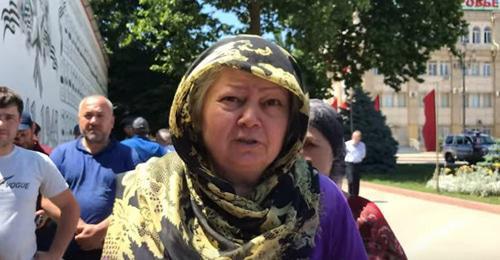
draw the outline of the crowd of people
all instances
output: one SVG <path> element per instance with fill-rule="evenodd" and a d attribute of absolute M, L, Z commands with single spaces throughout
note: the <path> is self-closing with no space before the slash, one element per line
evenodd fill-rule
<path fill-rule="evenodd" d="M 8 87 L 0 87 L 0 242 L 0 259 L 232 259 L 256 258 L 269 259 L 406 259 L 405 253 L 376 204 L 359 196 L 359 168 L 367 149 L 361 141 L 361 131 L 352 132 L 352 140 L 344 143 L 342 126 L 335 111 L 321 100 L 309 100 L 299 67 L 293 57 L 279 46 L 258 36 L 240 35 L 223 39 L 210 47 L 193 62 L 179 85 L 171 109 L 168 129 L 159 129 L 152 139 L 148 121 L 142 117 L 125 118 L 120 124 L 128 137 L 121 142 L 110 137 L 114 125 L 113 106 L 108 98 L 98 95 L 84 97 L 78 108 L 78 125 L 74 131 L 75 139 L 59 145 L 52 150 L 39 143 L 36 130 L 40 128 L 23 109 L 23 99 Z M 341 183 L 346 174 L 348 182 L 348 192 L 343 192 Z"/>

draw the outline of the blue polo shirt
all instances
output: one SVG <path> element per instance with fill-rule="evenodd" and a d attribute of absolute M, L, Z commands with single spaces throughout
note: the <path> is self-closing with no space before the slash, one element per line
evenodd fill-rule
<path fill-rule="evenodd" d="M 82 137 L 75 140 L 60 145 L 53 150 L 50 157 L 64 177 L 79 204 L 81 211 L 81 217 L 86 223 L 93 224 L 99 223 L 111 214 L 116 192 L 116 175 L 120 173 L 134 169 L 139 160 L 137 153 L 131 148 L 121 144 L 115 140 L 111 140 L 106 148 L 96 154 L 92 154 L 86 151 L 82 144 Z"/>
<path fill-rule="evenodd" d="M 135 135 L 130 138 L 121 141 L 121 143 L 134 149 L 138 154 L 141 162 L 145 162 L 152 157 L 159 157 L 164 156 L 166 152 L 164 148 L 159 144 L 148 139 L 148 138 L 137 135 Z"/>

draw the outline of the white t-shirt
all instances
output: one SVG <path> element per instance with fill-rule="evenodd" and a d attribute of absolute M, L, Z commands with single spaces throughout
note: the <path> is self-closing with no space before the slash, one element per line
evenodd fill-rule
<path fill-rule="evenodd" d="M 61 174 L 52 162 L 49 157 L 41 153 L 28 150 L 15 146 L 12 152 L 5 156 L 0 156 L 0 259 L 4 260 L 17 259 L 32 259 L 36 251 L 35 222 L 34 222 L 36 206 L 36 202 L 39 191 L 44 196 L 50 198 L 59 194 L 69 188 Z"/>

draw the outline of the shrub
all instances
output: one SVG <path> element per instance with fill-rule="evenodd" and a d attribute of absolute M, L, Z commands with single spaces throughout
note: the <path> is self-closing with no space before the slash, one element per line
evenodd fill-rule
<path fill-rule="evenodd" d="M 447 168 L 442 169 L 439 178 L 439 186 L 440 190 L 450 192 L 455 192 L 481 196 L 483 197 L 500 195 L 500 176 L 498 168 L 494 169 L 488 167 L 478 166 L 470 166 L 466 165 L 454 170 Z M 433 178 L 427 182 L 426 186 L 432 188 L 436 187 L 436 180 Z"/>

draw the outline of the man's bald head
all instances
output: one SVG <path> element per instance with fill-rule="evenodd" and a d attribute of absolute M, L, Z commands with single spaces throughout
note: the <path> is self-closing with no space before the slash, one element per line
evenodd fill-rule
<path fill-rule="evenodd" d="M 87 143 L 94 144 L 107 144 L 112 129 L 114 124 L 113 106 L 110 100 L 103 96 L 99 95 L 85 97 L 80 103 L 79 108 L 79 125 L 81 132 Z"/>

